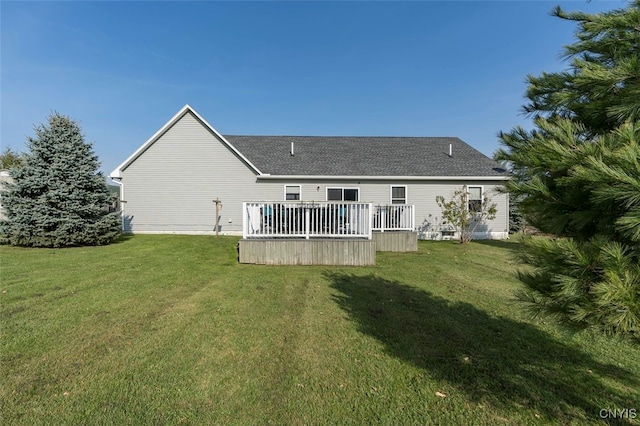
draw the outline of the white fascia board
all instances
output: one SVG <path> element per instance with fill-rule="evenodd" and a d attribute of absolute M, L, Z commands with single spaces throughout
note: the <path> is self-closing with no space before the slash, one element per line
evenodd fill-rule
<path fill-rule="evenodd" d="M 444 181 L 448 180 L 463 181 L 470 181 L 474 180 L 483 181 L 505 181 L 512 178 L 509 176 L 368 176 L 346 175 L 341 176 L 331 175 L 270 175 L 264 174 L 256 177 L 261 180 L 379 180 L 402 181 Z"/>
<path fill-rule="evenodd" d="M 113 179 L 118 178 L 122 178 L 121 172 L 127 167 L 163 134 L 178 121 L 188 112 L 190 112 L 199 120 L 230 149 L 244 161 L 259 175 L 261 174 L 258 168 L 243 155 L 231 144 L 212 126 L 189 105 L 187 104 L 179 111 L 152 136 L 143 144 L 130 156 L 114 170 L 110 173 L 109 177 Z"/>

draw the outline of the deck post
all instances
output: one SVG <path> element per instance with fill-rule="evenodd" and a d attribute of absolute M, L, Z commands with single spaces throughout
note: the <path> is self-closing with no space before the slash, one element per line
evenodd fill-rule
<path fill-rule="evenodd" d="M 307 206 L 304 207 L 305 213 L 305 239 L 309 239 L 310 237 L 310 208 Z"/>
<path fill-rule="evenodd" d="M 411 209 L 411 230 L 414 231 L 415 231 L 415 209 L 413 206 Z"/>
<path fill-rule="evenodd" d="M 369 219 L 368 228 L 368 240 L 372 240 L 373 219 L 373 203 L 368 203 L 368 210 L 369 208 L 368 215 L 368 221 Z"/>
<path fill-rule="evenodd" d="M 243 228 L 243 239 L 247 239 L 247 225 L 248 219 L 247 217 L 248 213 L 247 206 L 247 202 L 243 202 L 242 204 L 243 212 L 243 216 L 242 214 L 243 220 L 242 224 Z"/>

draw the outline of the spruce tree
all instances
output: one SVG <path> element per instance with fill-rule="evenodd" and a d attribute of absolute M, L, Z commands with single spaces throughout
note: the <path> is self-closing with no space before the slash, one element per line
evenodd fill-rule
<path fill-rule="evenodd" d="M 49 117 L 47 123 L 35 127 L 35 136 L 27 141 L 28 152 L 24 155 L 21 167 L 11 169 L 12 182 L 2 192 L 2 202 L 6 218 L 0 225 L 0 232 L 5 241 L 13 245 L 35 247 L 59 247 L 108 244 L 120 233 L 119 217 L 117 212 L 108 213 L 107 206 L 112 201 L 103 176 L 99 171 L 99 163 L 91 145 L 85 142 L 79 125 L 68 117 L 54 112 Z"/>
<path fill-rule="evenodd" d="M 568 72 L 545 73 L 538 77 L 529 77 L 528 104 L 523 108 L 534 117 L 535 130 L 531 131 L 518 128 L 500 135 L 503 146 L 496 158 L 509 163 L 514 178 L 505 187 L 520 201 L 519 206 L 528 223 L 556 238 L 528 238 L 519 257 L 531 267 L 518 275 L 527 288 L 519 295 L 535 313 L 552 315 L 565 324 L 581 328 L 594 328 L 603 332 L 640 338 L 640 1 L 635 0 L 627 8 L 594 15 L 565 12 L 558 8 L 553 12 L 557 17 L 578 22 L 577 42 L 565 48 L 566 56 L 572 59 Z"/>
<path fill-rule="evenodd" d="M 4 170 L 8 170 L 15 167 L 19 167 L 22 163 L 23 159 L 21 153 L 13 151 L 10 147 L 6 147 L 0 154 L 0 169 Z"/>

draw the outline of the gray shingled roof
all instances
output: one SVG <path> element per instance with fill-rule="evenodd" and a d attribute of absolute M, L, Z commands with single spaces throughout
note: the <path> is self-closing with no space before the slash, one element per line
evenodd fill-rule
<path fill-rule="evenodd" d="M 339 176 L 505 176 L 506 172 L 498 164 L 458 138 L 452 137 L 369 137 L 283 136 L 243 136 L 231 135 L 224 137 L 263 173 L 274 175 L 316 175 Z M 294 142 L 294 155 L 290 156 L 291 142 Z M 452 147 L 452 156 L 448 156 L 450 143 Z"/>

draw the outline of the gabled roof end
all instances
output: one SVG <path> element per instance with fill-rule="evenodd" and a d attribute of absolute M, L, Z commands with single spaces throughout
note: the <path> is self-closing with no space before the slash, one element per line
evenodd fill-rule
<path fill-rule="evenodd" d="M 185 104 L 179 111 L 129 157 L 114 170 L 110 173 L 109 177 L 114 178 L 122 178 L 122 171 L 125 169 L 134 161 L 149 147 L 159 139 L 163 134 L 186 114 L 191 113 L 211 132 L 226 145 L 259 175 L 262 174 L 258 168 L 241 153 L 230 143 L 212 126 L 199 114 L 189 104 Z"/>

